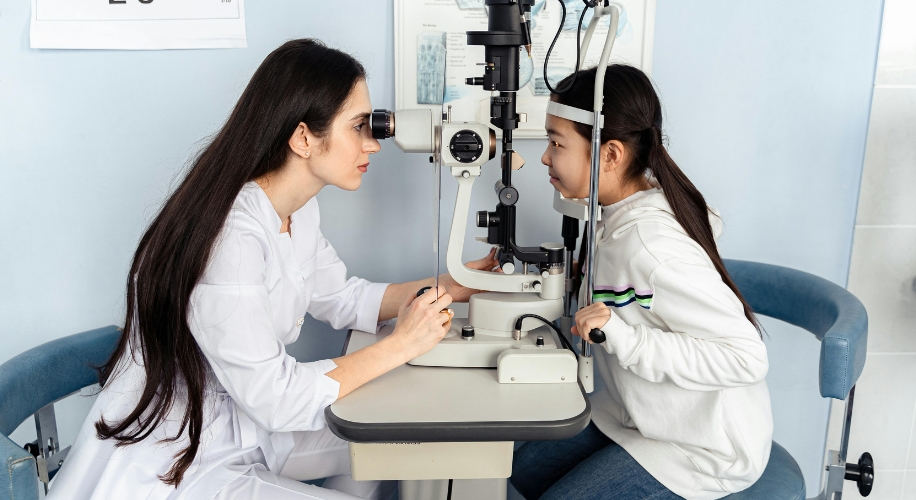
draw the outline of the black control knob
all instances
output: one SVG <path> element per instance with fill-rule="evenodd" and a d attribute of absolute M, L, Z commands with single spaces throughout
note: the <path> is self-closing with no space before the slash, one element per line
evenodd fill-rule
<path fill-rule="evenodd" d="M 590 338 L 593 343 L 600 344 L 606 341 L 606 334 L 602 330 L 598 329 L 592 329 L 589 334 Z"/>
<path fill-rule="evenodd" d="M 498 226 L 500 220 L 498 215 L 496 212 L 478 211 L 477 214 L 477 227 L 484 228 L 490 227 L 494 227 Z"/>
<path fill-rule="evenodd" d="M 498 195 L 500 204 L 508 206 L 514 205 L 519 200 L 519 194 L 516 188 L 511 186 L 505 187 L 499 190 Z"/>
<path fill-rule="evenodd" d="M 474 327 L 470 325 L 466 325 L 462 327 L 461 335 L 464 340 L 470 340 L 474 338 L 475 334 Z"/>
<path fill-rule="evenodd" d="M 469 130 L 462 130 L 453 135 L 449 143 L 449 149 L 454 159 L 461 163 L 471 163 L 477 160 L 483 154 L 483 143 L 482 139 L 476 132 Z"/>
<path fill-rule="evenodd" d="M 536 346 L 541 347 L 543 347 L 545 344 L 544 339 L 542 336 L 538 336 L 536 339 Z"/>
<path fill-rule="evenodd" d="M 417 292 L 416 297 L 419 297 L 425 293 L 426 291 L 431 289 L 433 287 L 431 286 L 427 286 L 422 288 Z"/>
<path fill-rule="evenodd" d="M 866 452 L 860 456 L 857 464 L 846 464 L 846 470 L 844 478 L 847 480 L 853 481 L 857 484 L 857 488 L 861 496 L 866 497 L 871 493 L 874 481 L 874 462 L 870 453 Z"/>

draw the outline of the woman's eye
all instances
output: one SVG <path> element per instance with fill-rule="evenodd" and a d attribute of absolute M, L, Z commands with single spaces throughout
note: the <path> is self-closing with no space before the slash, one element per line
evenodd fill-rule
<path fill-rule="evenodd" d="M 554 147 L 559 147 L 559 144 L 555 141 L 550 141 L 550 145 Z"/>

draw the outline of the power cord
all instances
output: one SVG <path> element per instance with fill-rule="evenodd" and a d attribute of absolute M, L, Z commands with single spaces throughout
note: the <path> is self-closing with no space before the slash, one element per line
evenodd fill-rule
<path fill-rule="evenodd" d="M 566 87 L 561 90 L 553 88 L 549 82 L 547 70 L 550 55 L 562 31 L 565 21 L 567 12 L 564 0 L 559 0 L 562 14 L 558 30 L 546 54 L 545 58 L 543 75 L 545 84 L 552 94 L 561 94 L 565 93 L 571 89 L 575 82 L 580 68 L 580 55 L 581 45 L 580 41 L 581 35 L 581 29 L 587 9 L 595 7 L 596 3 L 585 0 L 585 5 L 578 21 L 576 48 L 576 64 L 572 79 Z"/>
<path fill-rule="evenodd" d="M 515 330 L 521 330 L 522 323 L 524 319 L 531 318 L 537 319 L 554 330 L 562 344 L 574 354 L 576 354 L 572 346 L 559 329 L 554 323 L 541 316 L 534 314 L 524 314 L 517 319 L 515 325 Z"/>

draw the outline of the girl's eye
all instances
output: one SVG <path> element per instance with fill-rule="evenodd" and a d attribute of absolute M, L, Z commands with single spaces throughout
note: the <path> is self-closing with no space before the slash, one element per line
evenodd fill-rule
<path fill-rule="evenodd" d="M 361 131 L 365 124 L 365 122 L 361 122 L 363 123 L 360 123 L 354 127 L 357 131 Z"/>
<path fill-rule="evenodd" d="M 559 144 L 555 141 L 550 141 L 550 145 L 554 147 L 559 147 Z"/>

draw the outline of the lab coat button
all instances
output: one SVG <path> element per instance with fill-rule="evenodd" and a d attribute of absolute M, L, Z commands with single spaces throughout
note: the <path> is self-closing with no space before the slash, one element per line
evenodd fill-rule
<path fill-rule="evenodd" d="M 301 327 L 304 323 L 304 317 L 300 317 L 296 322 L 296 326 L 299 327 Z"/>

